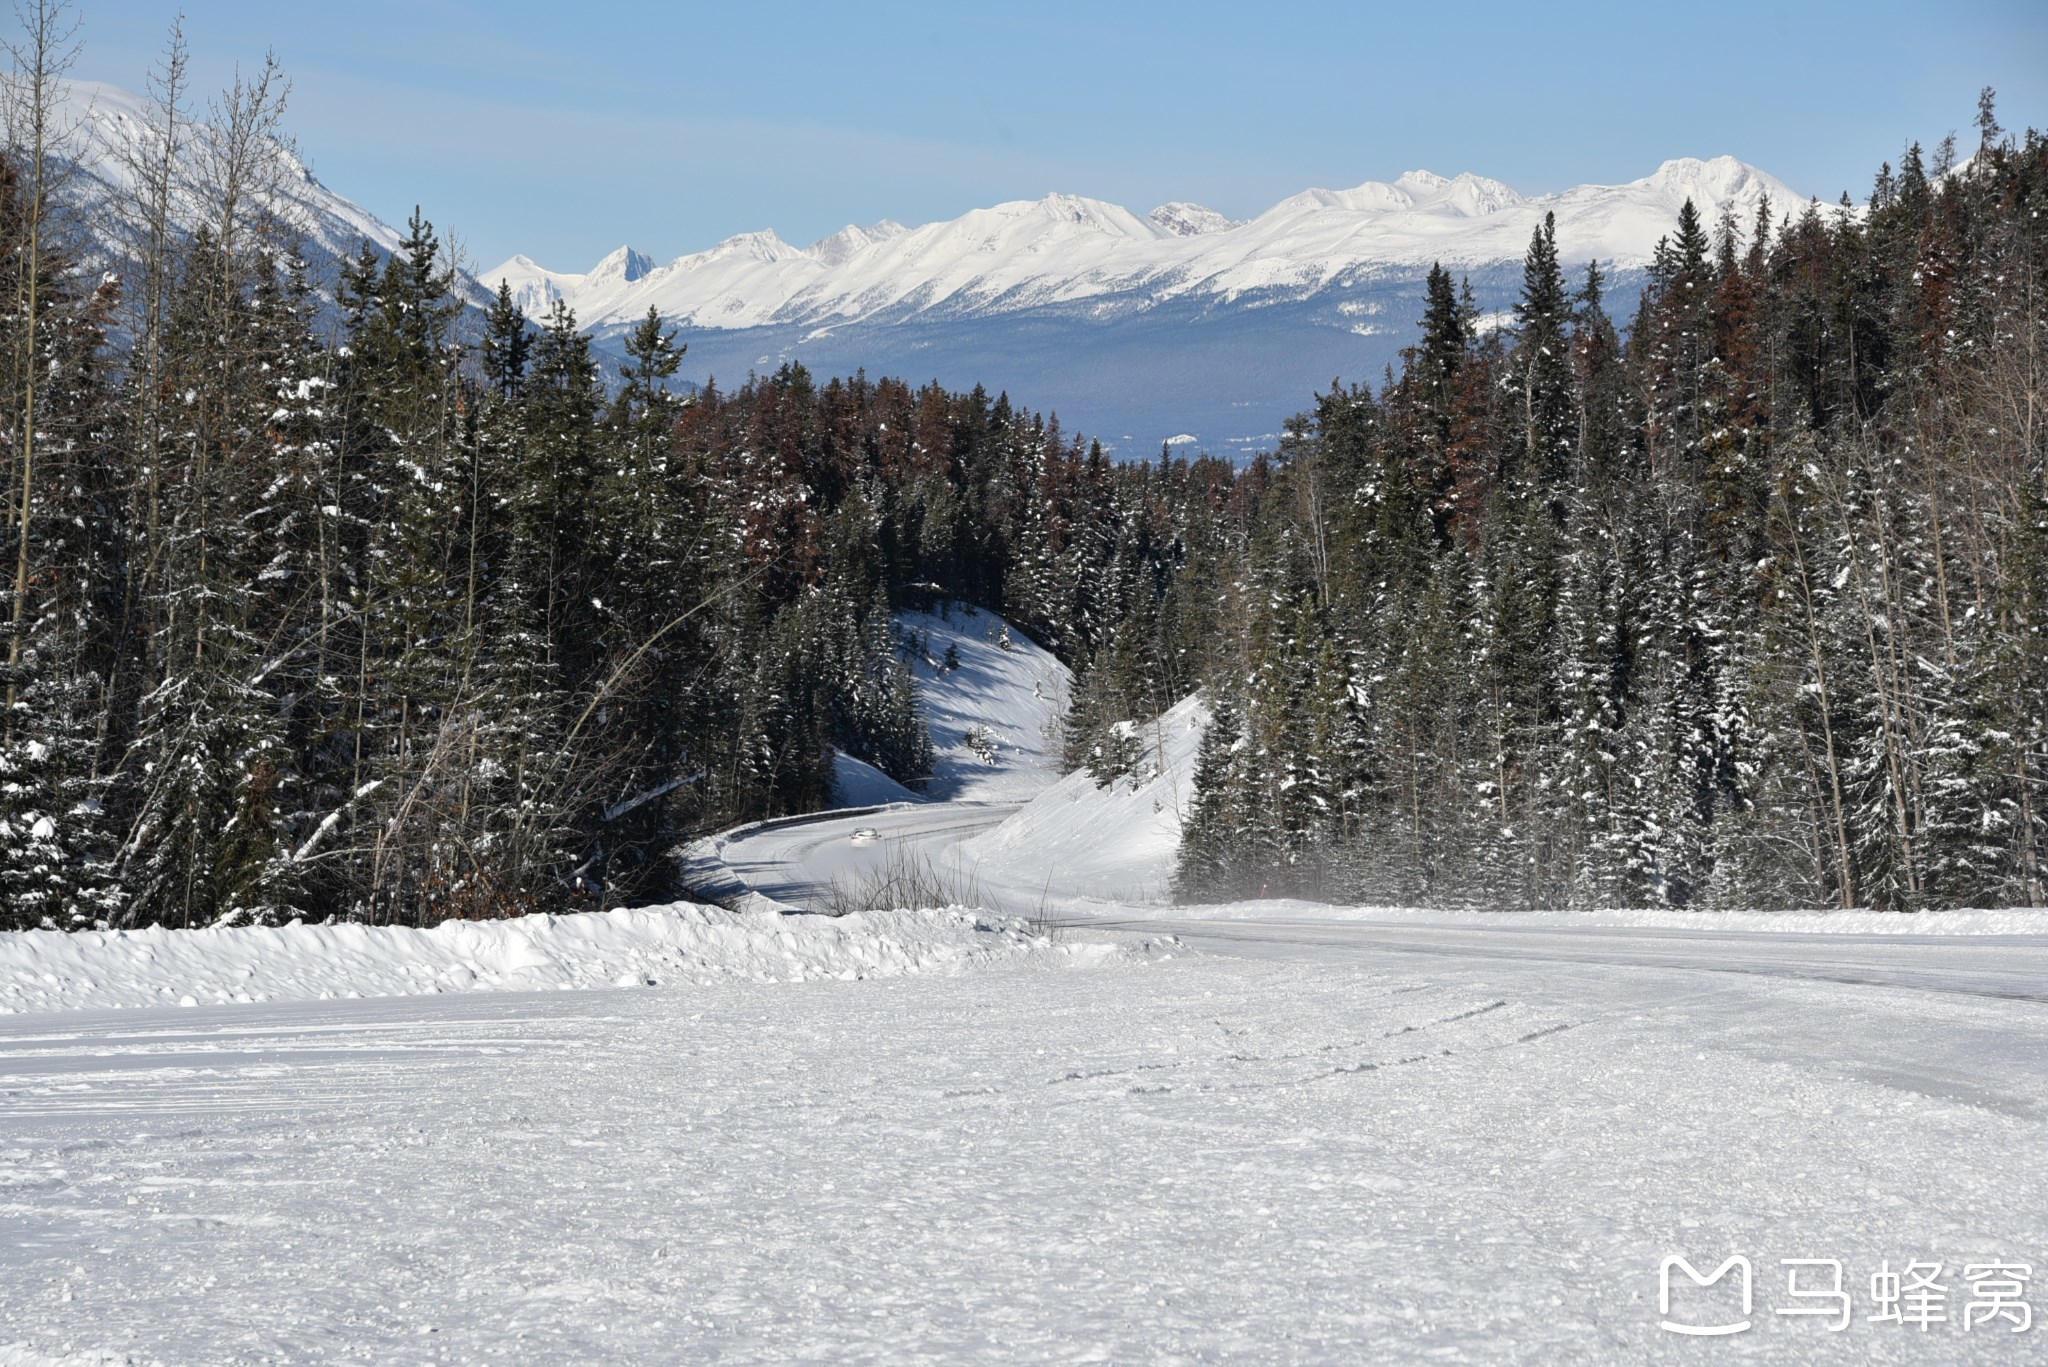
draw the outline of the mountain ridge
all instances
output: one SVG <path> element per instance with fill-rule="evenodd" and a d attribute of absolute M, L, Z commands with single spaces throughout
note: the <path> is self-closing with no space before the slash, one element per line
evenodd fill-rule
<path fill-rule="evenodd" d="M 654 309 L 684 326 L 730 329 L 794 324 L 835 325 L 918 315 L 982 316 L 1138 292 L 1154 297 L 1207 296 L 1227 301 L 1274 288 L 1309 296 L 1357 273 L 1442 264 L 1457 269 L 1518 260 L 1544 214 L 1556 214 L 1560 257 L 1573 264 L 1596 258 L 1621 270 L 1644 264 L 1688 197 L 1710 222 L 1727 211 L 1746 227 L 1764 201 L 1787 213 L 1806 200 L 1755 166 L 1724 157 L 1668 159 L 1649 175 L 1620 185 L 1586 185 L 1527 198 L 1500 181 L 1466 172 L 1450 177 L 1420 170 L 1344 189 L 1306 189 L 1249 220 L 1235 221 L 1197 204 L 1176 201 L 1141 216 L 1112 202 L 1061 193 L 974 209 L 954 219 L 882 232 L 849 227 L 808 247 L 794 247 L 770 229 L 736 235 L 628 278 L 548 271 L 521 255 L 478 275 L 489 286 L 504 278 L 518 290 L 539 272 L 587 325 L 604 330 Z"/>

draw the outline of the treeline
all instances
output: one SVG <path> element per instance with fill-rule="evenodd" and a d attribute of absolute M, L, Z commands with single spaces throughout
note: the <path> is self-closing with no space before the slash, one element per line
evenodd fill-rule
<path fill-rule="evenodd" d="M 1268 892 L 1364 902 L 1464 906 L 1780 906 L 1912 908 L 2043 903 L 2048 872 L 2048 142 L 2001 131 L 1986 91 L 1976 156 L 1956 167 L 1951 139 L 1927 166 L 1917 145 L 1879 175 L 1867 210 L 1770 205 L 1751 222 L 1705 223 L 1689 204 L 1658 251 L 1626 332 L 1605 314 L 1598 270 L 1568 281 L 1548 222 L 1534 235 L 1512 323 L 1485 329 L 1444 271 L 1432 274 L 1421 340 L 1379 387 L 1334 387 L 1238 488 L 1220 643 L 1204 647 L 1211 711 L 1178 869 L 1181 896 L 1214 900 Z M 1188 642 L 1160 642 L 1095 685 L 1112 695 Z M 1106 778 L 1144 758 L 1101 731 L 1091 752 Z"/>
<path fill-rule="evenodd" d="M 0 380 L 9 407 L 0 464 L 4 726 L 0 726 L 0 926 L 191 925 L 331 917 L 410 923 L 649 900 L 673 892 L 670 852 L 681 839 L 735 822 L 826 805 L 836 747 L 914 785 L 931 760 L 890 607 L 957 598 L 1006 611 L 1077 661 L 1131 596 L 1171 597 L 1159 568 L 1110 570 L 1142 508 L 1190 473 L 1122 469 L 1006 399 L 858 378 L 818 384 L 799 367 L 683 400 L 670 390 L 683 347 L 652 314 L 628 339 L 621 385 L 602 386 L 588 341 L 565 310 L 535 328 L 502 292 L 487 314 L 464 304 L 445 248 L 418 215 L 394 254 L 364 248 L 332 281 L 310 278 L 277 180 L 282 84 L 271 69 L 235 87 L 204 126 L 183 114 L 179 45 L 158 75 L 155 126 L 122 182 L 130 198 L 80 231 L 65 182 L 81 152 L 61 138 L 62 22 L 29 35 L 0 168 Z M 118 275 L 85 269 L 86 253 L 128 263 Z"/>

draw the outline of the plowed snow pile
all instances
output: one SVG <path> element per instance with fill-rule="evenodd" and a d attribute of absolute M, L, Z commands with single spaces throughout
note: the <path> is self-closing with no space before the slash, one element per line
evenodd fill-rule
<path fill-rule="evenodd" d="M 671 906 L 487 922 L 450 921 L 429 930 L 351 925 L 63 933 L 42 931 L 0 933 L 0 1013 L 429 994 L 479 990 L 532 990 L 859 978 L 960 970 L 1001 960 L 1037 958 L 1053 963 L 1123 954 L 1104 945 L 1054 945 L 1017 920 L 959 910 L 869 912 L 838 918 L 732 911 L 689 903 Z"/>

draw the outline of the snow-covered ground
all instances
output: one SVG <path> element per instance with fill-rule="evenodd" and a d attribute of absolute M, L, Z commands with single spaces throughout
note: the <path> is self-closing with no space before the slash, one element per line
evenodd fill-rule
<path fill-rule="evenodd" d="M 1394 956 L 1372 959 L 1178 957 L 1041 970 L 1029 959 L 976 974 L 641 991 L 513 993 L 9 1017 L 0 1021 L 0 1338 L 0 1363 L 487 1362 L 1635 1362 L 2038 1362 L 2041 1335 L 1961 1328 L 1973 1262 L 2043 1263 L 2048 1239 L 2048 1013 L 2001 1000 L 1669 970 Z M 1738 1252 L 1756 1267 L 1754 1328 L 1727 1340 L 1684 1339 L 1658 1329 L 1658 1264 L 1681 1253 L 1705 1270 Z M 1940 1260 L 1950 1319 L 1927 1332 L 1868 1320 L 1873 1272 Z M 1847 1329 L 1781 1316 L 1787 1258 L 1840 1259 L 1854 1312 Z M 1679 1313 L 1707 1317 L 1726 1307 L 1680 1296 Z"/>
<path fill-rule="evenodd" d="M 1985 1319 L 1997 1263 L 2028 1268 L 2018 1299 L 2048 1315 L 2048 939 L 2040 913 L 1802 914 L 1541 913 L 1485 916 L 1273 902 L 1175 910 L 1159 906 L 1201 721 L 1191 701 L 1154 726 L 1148 762 L 1116 785 L 1052 773 L 1056 665 L 979 614 L 920 627 L 960 668 L 919 670 L 952 799 L 747 827 L 698 848 L 750 905 L 805 904 L 907 856 L 979 881 L 1000 908 L 1091 912 L 1060 931 L 994 913 L 870 911 L 839 919 L 681 907 L 406 931 L 336 927 L 1 937 L 0 1021 L 0 1367 L 166 1362 L 897 1362 L 2010 1363 L 2038 1361 L 2047 1329 Z M 1735 1284 L 1659 1292 L 1667 1258 L 1710 1272 L 1737 1255 L 1752 1268 L 1750 1327 L 1722 1339 L 1670 1333 L 1738 1318 Z M 1883 1318 L 1878 1292 L 1916 1263 L 1944 1293 L 1926 1331 Z M 958 740 L 976 723 L 993 727 L 995 765 Z"/>
<path fill-rule="evenodd" d="M 352 925 L 66 933 L 46 931 L 0 933 L 0 1013 L 119 1007 L 180 1006 L 460 992 L 701 985 L 729 980 L 774 982 L 948 971 L 1017 956 L 1066 958 L 1103 952 L 1101 946 L 1051 945 L 1014 919 L 955 909 L 924 911 L 879 910 L 838 918 L 727 911 L 712 906 L 681 905 L 489 922 L 451 921 L 427 930 Z"/>

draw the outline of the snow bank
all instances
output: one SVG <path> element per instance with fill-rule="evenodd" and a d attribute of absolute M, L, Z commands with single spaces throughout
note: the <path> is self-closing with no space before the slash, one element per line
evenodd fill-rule
<path fill-rule="evenodd" d="M 963 844 L 963 852 L 987 881 L 1025 892 L 1047 891 L 1066 904 L 1077 898 L 1143 903 L 1164 901 L 1169 893 L 1183 818 L 1191 797 L 1196 757 L 1208 712 L 1193 695 L 1137 729 L 1147 751 L 1135 772 L 1101 788 L 1085 769 L 1063 777 L 998 826 Z"/>
<path fill-rule="evenodd" d="M 842 752 L 834 752 L 833 801 L 840 807 L 876 806 L 899 802 L 920 803 L 927 800 L 873 765 Z"/>
<path fill-rule="evenodd" d="M 1789 933 L 1912 935 L 2048 935 L 2048 909 L 1956 910 L 1907 914 L 1866 911 L 1686 911 L 1635 909 L 1469 912 L 1382 906 L 1334 906 L 1286 898 L 1178 908 L 1172 914 L 1182 919 L 1375 921 L 1489 928 L 1614 928 L 1668 930 L 1699 933 L 1767 931 Z"/>
<path fill-rule="evenodd" d="M 834 919 L 680 905 L 488 922 L 451 921 L 429 930 L 351 925 L 98 932 L 27 931 L 0 934 L 0 1013 L 428 994 L 477 990 L 535 990 L 715 983 L 722 981 L 784 982 L 951 972 L 1004 960 L 1070 961 L 1114 956 L 1122 951 L 1103 945 L 1054 945 L 1019 921 L 960 910 L 867 912 Z"/>
<path fill-rule="evenodd" d="M 938 800 L 1024 801 L 1056 782 L 1060 773 L 1056 739 L 1072 680 L 1065 665 L 996 615 L 956 603 L 944 613 L 903 612 L 897 616 L 900 629 L 920 645 L 910 662 L 934 747 L 933 774 L 925 792 Z"/>

